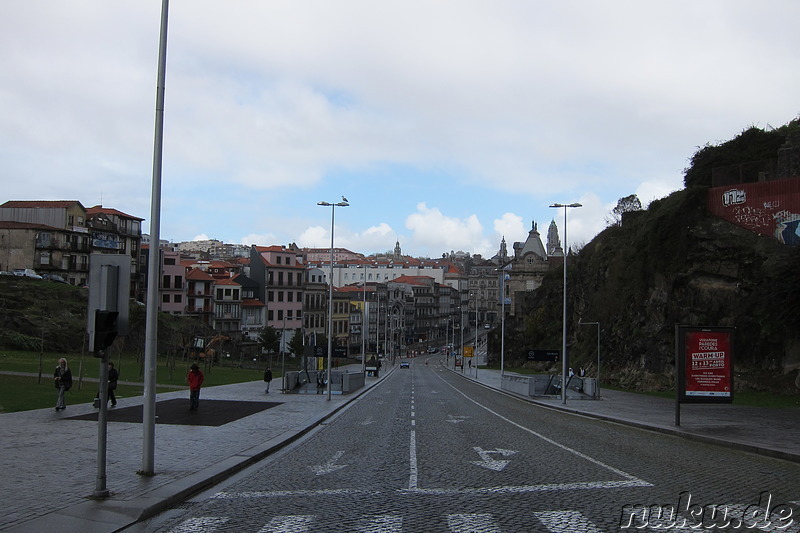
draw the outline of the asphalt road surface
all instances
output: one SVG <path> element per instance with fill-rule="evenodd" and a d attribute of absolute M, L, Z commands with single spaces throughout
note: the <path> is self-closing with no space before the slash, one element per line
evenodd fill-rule
<path fill-rule="evenodd" d="M 399 369 L 333 419 L 297 443 L 209 491 L 128 531 L 191 532 L 500 532 L 723 531 L 800 532 L 800 464 L 760 456 L 537 407 L 463 379 L 436 365 L 414 361 L 409 369 Z"/>

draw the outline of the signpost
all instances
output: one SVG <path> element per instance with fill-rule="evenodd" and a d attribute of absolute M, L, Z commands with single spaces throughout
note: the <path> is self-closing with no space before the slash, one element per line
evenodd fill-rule
<path fill-rule="evenodd" d="M 561 355 L 561 350 L 529 349 L 526 354 L 527 361 L 553 362 L 558 361 Z"/>
<path fill-rule="evenodd" d="M 680 403 L 731 403 L 733 399 L 733 328 L 719 327 L 695 327 L 676 325 L 676 355 L 677 371 L 675 425 L 680 427 Z"/>

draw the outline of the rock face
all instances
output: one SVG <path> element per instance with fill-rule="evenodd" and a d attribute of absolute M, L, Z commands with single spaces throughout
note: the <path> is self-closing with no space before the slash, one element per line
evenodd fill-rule
<path fill-rule="evenodd" d="M 735 327 L 735 364 L 737 389 L 766 389 L 793 392 L 800 368 L 800 249 L 755 234 L 706 213 L 706 188 L 700 187 L 680 191 L 654 203 L 645 211 L 626 214 L 621 225 L 607 228 L 569 260 L 568 283 L 568 348 L 571 366 L 586 368 L 590 376 L 596 363 L 597 326 L 580 326 L 579 321 L 601 323 L 601 358 L 603 380 L 641 390 L 666 389 L 673 385 L 675 354 L 675 324 Z M 562 270 L 556 268 L 547 275 L 541 288 L 518 302 L 517 319 L 506 326 L 506 357 L 511 360 L 529 346 L 555 348 L 561 345 Z"/>

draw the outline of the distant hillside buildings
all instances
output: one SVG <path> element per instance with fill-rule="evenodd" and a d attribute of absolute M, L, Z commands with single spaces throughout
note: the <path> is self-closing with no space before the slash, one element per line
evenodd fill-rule
<path fill-rule="evenodd" d="M 199 324 L 242 342 L 255 338 L 266 325 L 285 332 L 300 330 L 309 342 L 327 335 L 329 281 L 333 283 L 333 332 L 335 345 L 359 355 L 363 345 L 369 353 L 404 353 L 408 346 L 458 344 L 461 330 L 497 326 L 502 310 L 513 315 L 515 292 L 536 290 L 548 268 L 560 264 L 563 255 L 555 222 L 551 222 L 545 247 L 534 222 L 525 242 L 515 242 L 509 255 L 504 238 L 497 254 L 489 260 L 463 252 L 451 252 L 438 259 L 416 258 L 404 255 L 398 241 L 391 252 L 367 256 L 342 248 L 334 248 L 332 266 L 330 248 L 301 248 L 295 245 L 250 246 L 227 244 L 214 239 L 176 243 L 160 242 L 159 308 L 162 312 L 195 318 Z M 9 201 L 0 206 L 0 270 L 26 268 L 62 276 L 70 283 L 82 286 L 87 283 L 91 253 L 127 254 L 131 261 L 131 299 L 145 302 L 150 244 L 148 236 L 141 233 L 142 219 L 104 206 L 84 207 L 79 201 Z M 501 268 L 508 272 L 508 280 L 501 284 Z"/>

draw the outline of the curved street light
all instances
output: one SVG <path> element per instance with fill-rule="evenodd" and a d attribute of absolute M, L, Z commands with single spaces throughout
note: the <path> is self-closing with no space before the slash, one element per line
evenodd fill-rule
<path fill-rule="evenodd" d="M 567 368 L 567 348 L 566 344 L 567 334 L 567 258 L 568 254 L 567 235 L 567 214 L 568 208 L 577 208 L 583 205 L 579 203 L 563 204 L 559 203 L 555 203 L 548 206 L 552 208 L 564 208 L 564 245 L 563 274 L 563 303 L 562 332 L 562 403 L 566 405 Z"/>
<path fill-rule="evenodd" d="M 334 215 L 336 207 L 346 207 L 350 205 L 343 195 L 341 202 L 333 203 L 321 201 L 316 204 L 320 206 L 331 207 L 331 236 L 330 259 L 329 290 L 328 313 L 328 332 L 327 347 L 328 351 L 327 360 L 327 400 L 331 401 L 331 378 L 332 356 L 333 317 L 333 274 L 334 252 Z"/>

